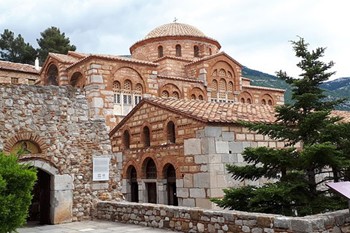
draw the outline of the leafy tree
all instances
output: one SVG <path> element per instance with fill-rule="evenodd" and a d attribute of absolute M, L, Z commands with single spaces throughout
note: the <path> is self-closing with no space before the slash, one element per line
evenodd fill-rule
<path fill-rule="evenodd" d="M 330 101 L 326 100 L 320 85 L 335 73 L 328 71 L 333 67 L 333 62 L 325 63 L 320 60 L 323 56 L 325 49 L 321 48 L 309 51 L 304 39 L 292 42 L 295 53 L 300 60 L 297 65 L 302 71 L 299 78 L 293 78 L 281 71 L 277 72 L 278 76 L 292 85 L 292 103 L 283 105 L 276 108 L 276 121 L 271 124 L 240 122 L 245 126 L 260 134 L 267 135 L 272 139 L 285 142 L 286 146 L 280 149 L 263 147 L 251 148 L 246 148 L 243 155 L 247 165 L 243 166 L 230 165 L 226 166 L 233 178 L 239 180 L 257 180 L 264 177 L 276 182 L 265 184 L 259 187 L 251 186 L 239 188 L 232 188 L 224 190 L 225 195 L 223 199 L 212 200 L 221 207 L 239 210 L 282 214 L 287 215 L 307 215 L 342 208 L 346 206 L 344 201 L 337 196 L 332 195 L 325 186 L 325 182 L 332 180 L 336 181 L 349 179 L 350 155 L 349 151 L 350 141 L 350 124 L 342 123 L 340 118 L 331 115 L 332 109 L 344 100 Z"/>
<path fill-rule="evenodd" d="M 69 38 L 66 38 L 65 33 L 61 33 L 59 28 L 55 27 L 49 27 L 51 28 L 47 28 L 44 32 L 41 32 L 41 38 L 36 40 L 40 48 L 38 49 L 39 59 L 40 62 L 43 63 L 48 55 L 49 52 L 59 53 L 63 54 L 67 54 L 69 50 L 70 51 L 75 51 L 77 46 L 71 45 L 70 46 L 70 42 Z"/>
<path fill-rule="evenodd" d="M 19 63 L 34 64 L 34 63 L 36 56 L 36 51 L 29 43 L 25 43 L 24 39 L 23 38 L 20 33 L 16 38 L 13 32 L 7 29 L 5 29 L 0 39 L 0 59 L 2 60 L 14 62 Z"/>
<path fill-rule="evenodd" d="M 16 156 L 12 155 L 7 156 L 0 151 L 0 232 L 12 232 L 25 223 L 28 213 L 28 209 L 31 202 L 32 197 L 31 193 L 36 179 L 36 171 L 28 167 L 27 165 L 19 164 Z"/>

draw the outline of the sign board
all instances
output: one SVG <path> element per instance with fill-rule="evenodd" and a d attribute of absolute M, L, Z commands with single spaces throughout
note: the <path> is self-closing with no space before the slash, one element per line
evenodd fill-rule
<path fill-rule="evenodd" d="M 350 182 L 348 181 L 344 182 L 335 182 L 326 183 L 327 186 L 344 196 L 349 199 L 350 199 Z"/>
<path fill-rule="evenodd" d="M 108 181 L 109 179 L 109 170 L 110 158 L 106 157 L 94 157 L 93 160 L 93 181 Z"/>

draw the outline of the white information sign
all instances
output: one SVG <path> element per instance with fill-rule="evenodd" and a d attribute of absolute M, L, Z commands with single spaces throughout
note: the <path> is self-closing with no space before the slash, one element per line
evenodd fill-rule
<path fill-rule="evenodd" d="M 110 158 L 104 157 L 94 157 L 93 160 L 93 181 L 108 181 L 109 179 L 109 168 Z"/>

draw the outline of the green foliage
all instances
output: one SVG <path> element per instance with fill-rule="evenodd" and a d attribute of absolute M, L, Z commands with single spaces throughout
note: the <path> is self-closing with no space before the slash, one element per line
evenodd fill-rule
<path fill-rule="evenodd" d="M 29 43 L 25 43 L 23 37 L 19 34 L 16 38 L 13 32 L 7 29 L 5 29 L 0 39 L 0 59 L 2 60 L 19 63 L 34 64 L 34 63 L 36 56 L 36 51 Z"/>
<path fill-rule="evenodd" d="M 345 100 L 325 100 L 324 90 L 319 87 L 335 72 L 327 71 L 332 68 L 333 62 L 325 63 L 320 60 L 323 56 L 324 48 L 318 48 L 310 52 L 307 43 L 300 37 L 300 41 L 292 42 L 296 55 L 301 60 L 297 65 L 303 71 L 299 78 L 289 77 L 285 72 L 279 71 L 277 75 L 292 86 L 292 102 L 276 108 L 276 122 L 270 124 L 241 122 L 242 125 L 260 134 L 266 135 L 275 140 L 287 143 L 285 148 L 277 149 L 263 147 L 253 148 L 246 148 L 243 154 L 246 166 L 227 165 L 227 169 L 235 180 L 257 180 L 261 178 L 270 179 L 272 183 L 268 183 L 258 187 L 253 186 L 227 189 L 223 199 L 212 200 L 221 207 L 239 210 L 263 212 L 290 215 L 307 215 L 346 207 L 346 202 L 326 190 L 323 183 L 332 180 L 348 180 L 350 176 L 350 161 L 349 157 L 350 135 L 350 124 L 341 123 L 339 118 L 330 115 L 332 109 Z"/>
<path fill-rule="evenodd" d="M 36 171 L 23 164 L 19 164 L 16 156 L 10 155 L 8 156 L 0 152 L 0 232 L 12 232 L 25 223 L 32 197 L 31 193 L 36 179 Z"/>
<path fill-rule="evenodd" d="M 70 51 L 75 51 L 77 46 L 71 45 L 70 46 L 70 42 L 69 38 L 66 38 L 65 33 L 61 33 L 59 28 L 55 27 L 51 27 L 40 33 L 41 34 L 41 38 L 36 40 L 40 48 L 38 49 L 39 59 L 40 62 L 43 63 L 48 55 L 49 52 L 57 53 L 66 54 Z"/>

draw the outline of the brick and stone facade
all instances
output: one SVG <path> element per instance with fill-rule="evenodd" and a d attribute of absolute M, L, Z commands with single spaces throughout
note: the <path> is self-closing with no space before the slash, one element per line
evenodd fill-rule
<path fill-rule="evenodd" d="M 218 41 L 207 36 L 199 30 L 190 25 L 178 23 L 170 23 L 156 28 L 130 47 L 131 56 L 122 56 L 87 54 L 69 51 L 67 55 L 50 53 L 40 72 L 40 85 L 71 85 L 81 90 L 87 97 L 90 110 L 89 117 L 98 117 L 106 119 L 107 126 L 110 131 L 145 97 L 170 97 L 180 99 L 197 99 L 215 102 L 241 102 L 255 104 L 279 105 L 284 103 L 284 90 L 268 88 L 258 88 L 251 86 L 249 80 L 242 78 L 242 65 L 237 61 L 224 52 L 220 52 L 221 46 Z"/>
<path fill-rule="evenodd" d="M 40 69 L 38 65 L 36 67 L 32 65 L 16 63 L 4 61 L 0 61 L 0 83 L 7 84 L 23 84 L 34 85 L 37 81 L 39 78 L 39 73 Z"/>
<path fill-rule="evenodd" d="M 241 126 L 237 121 L 241 120 L 255 122 L 272 122 L 274 118 L 274 109 L 268 105 L 217 103 L 213 103 L 197 100 L 182 100 L 158 98 L 145 99 L 110 133 L 113 150 L 117 155 L 119 163 L 118 167 L 122 175 L 123 193 L 128 201 L 149 202 L 211 209 L 216 207 L 209 198 L 222 197 L 224 188 L 231 187 L 236 187 L 253 183 L 248 181 L 239 182 L 233 180 L 226 170 L 225 164 L 244 164 L 242 154 L 244 148 L 260 146 L 275 147 L 283 147 L 284 143 L 274 141 L 265 136 L 256 134 Z M 157 173 L 151 180 L 147 176 L 147 168 L 150 161 L 154 161 Z M 168 173 L 169 166 L 175 170 L 176 179 L 174 187 L 170 187 Z M 145 144 L 145 128 L 149 129 L 149 144 Z M 153 189 L 152 199 L 156 194 L 156 200 L 150 199 L 150 189 Z M 261 179 L 253 184 L 269 182 L 267 180 Z M 174 203 L 172 199 L 173 196 L 178 200 Z M 151 188 L 148 183 L 155 183 Z M 131 198 L 135 196 L 139 198 L 136 200 Z M 169 124 L 174 126 L 169 129 Z"/>
<path fill-rule="evenodd" d="M 107 130 L 104 119 L 92 119 L 88 117 L 89 108 L 85 96 L 78 94 L 72 87 L 48 87 L 21 85 L 10 85 L 0 84 L 0 149 L 6 153 L 16 153 L 20 147 L 25 146 L 24 154 L 20 155 L 20 161 L 36 167 L 48 177 L 48 187 L 45 188 L 48 202 L 44 204 L 50 207 L 45 214 L 49 215 L 49 219 L 46 223 L 54 224 L 91 218 L 91 214 L 95 202 L 99 200 L 119 200 L 121 196 L 116 157 L 112 152 Z M 92 181 L 92 175 L 93 157 L 105 157 L 110 159 L 110 178 L 106 181 Z M 38 172 L 39 184 L 42 179 Z"/>

